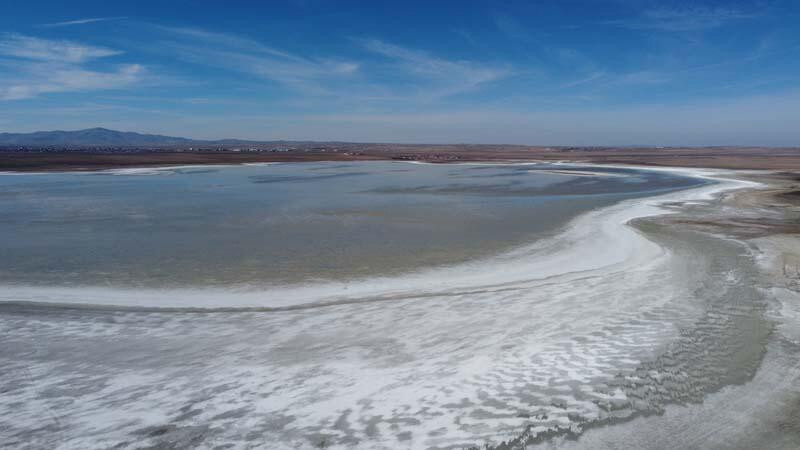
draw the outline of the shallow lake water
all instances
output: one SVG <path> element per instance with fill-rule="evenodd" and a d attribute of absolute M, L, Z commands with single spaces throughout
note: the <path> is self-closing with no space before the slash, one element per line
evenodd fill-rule
<path fill-rule="evenodd" d="M 767 430 L 749 418 L 764 417 L 779 425 L 783 419 L 764 398 L 793 398 L 798 351 L 775 337 L 767 312 L 773 303 L 762 288 L 754 250 L 740 241 L 682 229 L 649 217 L 667 212 L 665 205 L 701 216 L 717 209 L 714 193 L 740 184 L 676 175 L 665 171 L 540 165 L 427 165 L 385 163 L 309 164 L 115 171 L 99 174 L 0 175 L 0 230 L 3 240 L 0 279 L 0 442 L 12 448 L 261 448 L 420 449 L 542 446 L 666 448 L 672 440 L 660 429 L 691 430 L 678 441 L 684 447 L 714 441 L 722 448 L 736 436 Z M 693 426 L 707 421 L 725 432 Z M 800 442 L 788 433 L 783 449 Z"/>
<path fill-rule="evenodd" d="M 578 170 L 541 165 L 426 165 L 397 162 L 368 162 L 349 164 L 331 163 L 118 170 L 92 173 L 67 173 L 0 176 L 0 283 L 158 287 L 294 283 L 316 279 L 351 279 L 386 273 L 397 273 L 477 258 L 532 241 L 582 211 L 654 191 L 691 186 L 698 182 L 689 178 L 627 169 L 599 169 L 602 176 L 587 176 Z"/>

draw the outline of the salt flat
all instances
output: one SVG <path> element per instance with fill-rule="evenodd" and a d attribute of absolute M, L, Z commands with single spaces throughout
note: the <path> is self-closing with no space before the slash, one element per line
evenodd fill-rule
<path fill-rule="evenodd" d="M 674 405 L 701 401 L 713 391 L 751 379 L 763 358 L 770 327 L 765 315 L 769 295 L 756 287 L 758 275 L 755 253 L 739 241 L 673 228 L 653 216 L 678 212 L 683 208 L 713 209 L 719 193 L 755 184 L 693 170 L 687 175 L 714 179 L 715 183 L 622 201 L 581 213 L 544 239 L 483 258 L 384 277 L 378 275 L 341 282 L 321 281 L 265 288 L 256 286 L 152 289 L 140 288 L 9 285 L 3 291 L 0 325 L 8 343 L 2 351 L 4 409 L 0 425 L 7 439 L 39 447 L 104 448 L 123 444 L 134 446 L 307 448 L 458 448 L 507 442 L 535 444 L 666 411 Z"/>

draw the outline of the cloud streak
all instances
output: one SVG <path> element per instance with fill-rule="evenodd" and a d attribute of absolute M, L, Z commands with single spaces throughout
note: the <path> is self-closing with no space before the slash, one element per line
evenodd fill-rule
<path fill-rule="evenodd" d="M 123 64 L 106 71 L 89 69 L 86 64 L 92 61 L 121 54 L 121 52 L 108 48 L 88 45 L 70 41 L 45 39 L 17 34 L 6 34 L 0 37 L 0 65 L 3 69 L 0 79 L 0 100 L 20 100 L 35 97 L 46 93 L 86 91 L 114 89 L 128 86 L 140 81 L 146 69 L 140 64 Z"/>
<path fill-rule="evenodd" d="M 756 18 L 757 15 L 740 11 L 736 9 L 725 7 L 696 6 L 688 8 L 677 8 L 661 7 L 645 10 L 637 17 L 632 19 L 608 21 L 607 24 L 634 29 L 663 31 L 668 32 L 679 32 L 702 31 L 718 28 L 737 21 Z"/>
<path fill-rule="evenodd" d="M 428 53 L 391 44 L 375 39 L 361 41 L 364 48 L 388 59 L 392 65 L 400 69 L 405 73 L 417 78 L 431 82 L 430 91 L 426 94 L 432 98 L 441 98 L 473 90 L 484 84 L 504 78 L 512 74 L 511 69 L 505 66 L 499 67 L 477 64 L 472 62 L 452 60 L 434 57 Z"/>
<path fill-rule="evenodd" d="M 14 80 L 0 81 L 0 100 L 19 100 L 35 97 L 41 94 L 63 92 L 77 92 L 116 89 L 132 85 L 141 80 L 145 72 L 144 68 L 137 64 L 121 65 L 117 70 L 105 72 L 88 70 L 77 67 L 55 67 L 48 65 L 34 65 L 26 66 L 23 70 L 25 78 Z"/>
<path fill-rule="evenodd" d="M 88 24 L 92 23 L 108 21 L 121 20 L 128 18 L 124 16 L 120 16 L 118 17 L 109 17 L 89 18 L 85 18 L 67 21 L 44 24 L 38 26 L 45 27 L 62 27 Z"/>
<path fill-rule="evenodd" d="M 334 100 L 353 102 L 392 102 L 431 101 L 474 90 L 484 85 L 510 75 L 512 70 L 505 66 L 493 66 L 436 57 L 426 52 L 392 44 L 376 39 L 352 39 L 356 46 L 369 54 L 367 58 L 301 55 L 229 33 L 220 33 L 194 28 L 163 27 L 153 25 L 154 29 L 161 34 L 161 40 L 157 48 L 185 62 L 239 72 L 289 88 L 290 92 L 306 101 L 321 100 Z"/>
<path fill-rule="evenodd" d="M 106 48 L 81 44 L 71 41 L 42 39 L 8 32 L 0 37 L 0 56 L 50 62 L 73 63 L 81 63 L 93 59 L 117 55 L 122 52 Z"/>
<path fill-rule="evenodd" d="M 305 57 L 265 45 L 253 40 L 226 33 L 219 33 L 193 28 L 185 28 L 153 26 L 163 37 L 158 46 L 159 50 L 189 63 L 235 71 L 278 83 L 308 94 L 329 94 L 326 83 L 332 79 L 346 78 L 358 72 L 359 64 L 351 61 L 328 58 Z"/>

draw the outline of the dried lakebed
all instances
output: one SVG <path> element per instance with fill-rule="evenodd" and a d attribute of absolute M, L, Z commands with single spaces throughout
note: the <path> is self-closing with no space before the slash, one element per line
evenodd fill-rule
<path fill-rule="evenodd" d="M 551 235 L 500 254 L 401 275 L 273 287 L 266 291 L 171 288 L 149 289 L 12 285 L 4 289 L 0 318 L 3 335 L 0 437 L 10 446 L 78 448 L 309 448 L 435 448 L 553 446 L 649 448 L 748 445 L 743 436 L 772 435 L 772 448 L 797 448 L 798 359 L 795 291 L 775 287 L 767 244 L 708 225 L 740 212 L 721 197 L 732 189 L 755 188 L 755 184 L 707 172 L 689 171 L 690 176 L 716 178 L 716 184 L 620 201 L 580 214 Z M 686 430 L 671 442 L 661 430 Z"/>

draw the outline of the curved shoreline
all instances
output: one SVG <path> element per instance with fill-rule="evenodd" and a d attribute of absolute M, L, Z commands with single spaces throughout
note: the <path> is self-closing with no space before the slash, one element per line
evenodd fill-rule
<path fill-rule="evenodd" d="M 598 167 L 621 167 L 666 172 L 712 181 L 714 184 L 679 190 L 664 194 L 627 200 L 583 213 L 569 221 L 558 234 L 545 240 L 532 243 L 495 256 L 444 267 L 432 268 L 395 277 L 380 276 L 346 282 L 309 283 L 264 289 L 250 289 L 246 287 L 218 288 L 139 289 L 92 287 L 48 287 L 9 285 L 3 286 L 4 296 L 0 303 L 11 304 L 45 304 L 61 306 L 115 308 L 133 310 L 214 311 L 254 310 L 272 311 L 329 306 L 340 304 L 436 295 L 541 283 L 552 277 L 566 277 L 633 268 L 663 254 L 664 250 L 643 237 L 627 224 L 634 219 L 671 213 L 662 206 L 669 202 L 687 202 L 707 200 L 726 191 L 759 185 L 754 182 L 725 178 L 719 170 L 602 165 Z"/>
<path fill-rule="evenodd" d="M 760 361 L 760 350 L 740 352 L 736 342 L 759 346 L 762 318 L 763 299 L 751 296 L 756 289 L 753 256 L 738 239 L 725 239 L 678 226 L 682 216 L 708 218 L 707 212 L 724 211 L 724 205 L 708 199 L 750 183 L 724 179 L 724 173 L 695 173 L 721 180 L 717 184 L 619 203 L 580 215 L 555 239 L 535 243 L 494 259 L 459 268 L 458 280 L 438 280 L 429 273 L 417 274 L 416 286 L 385 287 L 372 281 L 361 290 L 385 294 L 376 296 L 337 296 L 325 309 L 318 303 L 301 302 L 279 314 L 253 314 L 240 309 L 178 309 L 192 314 L 161 314 L 173 310 L 78 306 L 7 307 L 0 324 L 10 337 L 3 354 L 12 389 L 8 395 L 22 407 L 5 409 L 0 423 L 25 440 L 46 448 L 61 438 L 66 445 L 108 448 L 124 441 L 156 446 L 224 445 L 247 446 L 251 434 L 278 448 L 304 448 L 324 444 L 333 448 L 464 448 L 484 444 L 501 447 L 506 442 L 582 436 L 586 430 L 609 429 L 642 415 L 654 418 L 670 405 L 701 402 L 716 390 L 747 381 L 751 368 Z M 50 433 L 43 407 L 58 417 L 60 434 Z M 27 383 L 28 369 L 38 375 L 35 383 Z M 548 266 L 569 263 L 570 272 Z"/>

